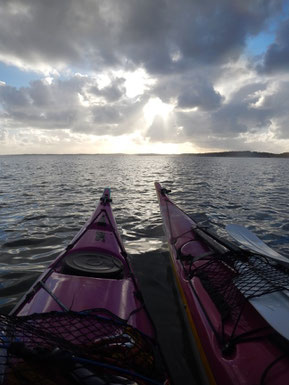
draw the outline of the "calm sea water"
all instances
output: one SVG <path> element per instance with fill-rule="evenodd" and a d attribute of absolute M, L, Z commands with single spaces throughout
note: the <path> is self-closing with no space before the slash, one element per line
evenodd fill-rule
<path fill-rule="evenodd" d="M 289 159 L 213 158 L 199 158 L 188 156 L 129 156 L 121 155 L 75 156 L 0 156 L 0 312 L 8 312 L 39 275 L 67 244 L 91 214 L 105 186 L 111 186 L 115 215 L 126 248 L 130 255 L 148 306 L 157 325 L 164 353 L 173 370 L 176 382 L 185 384 L 189 376 L 194 377 L 194 370 L 175 296 L 166 243 L 164 239 L 158 205 L 153 182 L 159 181 L 172 191 L 171 197 L 190 213 L 206 212 L 209 218 L 221 231 L 227 223 L 237 223 L 247 226 L 277 251 L 289 256 Z"/>

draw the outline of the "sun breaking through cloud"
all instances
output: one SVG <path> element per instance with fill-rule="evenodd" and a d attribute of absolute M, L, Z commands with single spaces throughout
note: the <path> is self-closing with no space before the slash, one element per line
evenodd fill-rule
<path fill-rule="evenodd" d="M 13 153 L 108 153 L 112 152 L 141 153 L 155 152 L 160 153 L 196 152 L 226 150 L 254 150 L 280 152 L 289 150 L 288 108 L 289 54 L 288 34 L 289 30 L 289 0 L 221 0 L 204 0 L 200 2 L 192 0 L 141 0 L 137 2 L 128 0 L 93 0 L 31 1 L 8 0 L 0 3 L 0 154 Z"/>

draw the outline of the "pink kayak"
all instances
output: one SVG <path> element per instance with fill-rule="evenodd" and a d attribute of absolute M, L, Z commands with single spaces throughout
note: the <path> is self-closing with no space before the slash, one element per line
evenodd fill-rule
<path fill-rule="evenodd" d="M 11 316 L 0 316 L 0 379 L 3 384 L 129 384 L 168 384 L 161 357 L 155 338 L 154 328 L 144 304 L 126 253 L 118 232 L 111 207 L 110 190 L 105 189 L 96 210 L 88 221 L 67 247 L 42 275 L 12 311 Z"/>
<path fill-rule="evenodd" d="M 288 307 L 288 287 L 289 282 L 288 269 L 267 258 L 247 252 L 219 237 L 196 222 L 172 202 L 167 195 L 168 191 L 159 184 L 155 182 L 164 227 L 169 246 L 171 262 L 175 275 L 180 299 L 191 334 L 196 353 L 196 361 L 199 365 L 205 382 L 209 384 L 226 385 L 284 385 L 289 383 L 289 344 L 286 331 L 280 335 L 277 323 L 283 324 L 288 332 L 289 319 L 278 319 L 278 314 L 283 314 L 283 306 Z"/>

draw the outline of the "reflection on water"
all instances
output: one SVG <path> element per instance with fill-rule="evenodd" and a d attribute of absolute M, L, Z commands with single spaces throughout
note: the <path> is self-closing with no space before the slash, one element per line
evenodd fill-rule
<path fill-rule="evenodd" d="M 166 187 L 172 190 L 172 198 L 190 213 L 205 211 L 210 220 L 222 230 L 227 223 L 237 223 L 247 226 L 279 252 L 289 255 L 289 196 L 288 159 L 202 158 L 187 156 L 151 156 L 98 155 L 92 156 L 6 156 L 0 157 L 0 297 L 0 311 L 8 311 L 44 269 L 68 243 L 89 217 L 104 187 L 111 186 L 115 214 L 127 250 L 131 256 L 147 300 L 157 320 L 163 342 L 167 346 L 166 356 L 173 355 L 168 346 L 174 337 L 173 346 L 177 345 L 181 339 L 182 328 L 181 321 L 167 315 L 176 312 L 176 308 L 167 303 L 172 287 L 168 264 L 167 247 L 163 237 L 160 214 L 153 184 L 156 180 L 164 183 Z M 184 359 L 173 359 L 175 371 L 179 373 L 179 379 L 188 374 L 186 362 L 185 345 L 180 345 Z M 168 340 L 168 327 L 170 327 L 170 337 Z M 159 317 L 161 313 L 165 314 L 164 318 Z"/>

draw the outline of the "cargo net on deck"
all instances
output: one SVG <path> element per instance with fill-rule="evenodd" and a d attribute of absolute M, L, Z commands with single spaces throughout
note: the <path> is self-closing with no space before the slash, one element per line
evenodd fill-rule
<path fill-rule="evenodd" d="M 229 253 L 225 255 L 218 255 L 209 258 L 197 267 L 193 267 L 193 263 L 185 267 L 190 278 L 197 276 L 201 281 L 203 286 L 206 290 L 219 311 L 223 322 L 223 329 L 219 333 L 221 338 L 232 339 L 236 337 L 237 327 L 241 320 L 248 301 L 253 298 L 278 291 L 289 290 L 289 270 L 283 266 L 271 263 L 264 257 L 255 255 L 245 256 Z M 230 331 L 225 330 L 226 320 L 235 326 Z"/>
<path fill-rule="evenodd" d="M 132 385 L 139 384 L 160 384 L 165 382 L 163 369 L 156 346 L 152 341 L 137 330 L 108 312 L 100 313 L 96 309 L 84 312 L 54 312 L 21 317 L 0 315 L 0 384 L 23 385 L 82 384 L 89 385 L 122 384 Z"/>

